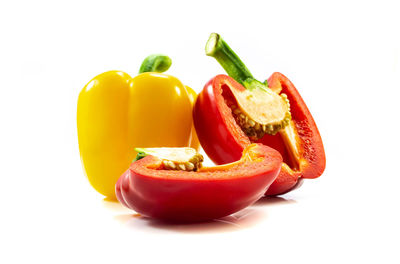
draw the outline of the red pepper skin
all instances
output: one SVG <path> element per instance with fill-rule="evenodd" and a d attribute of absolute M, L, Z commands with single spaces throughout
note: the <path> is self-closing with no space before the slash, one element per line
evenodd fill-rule
<path fill-rule="evenodd" d="M 162 162 L 154 156 L 148 156 L 131 164 L 130 168 L 121 176 L 116 185 L 116 196 L 122 204 L 145 216 L 176 222 L 190 222 L 203 221 L 223 217 L 245 208 L 259 199 L 278 175 L 281 167 L 282 158 L 279 152 L 261 144 L 252 144 L 244 150 L 242 159 L 238 162 L 220 167 L 201 168 L 199 172 L 190 172 L 158 169 Z"/>
<path fill-rule="evenodd" d="M 310 112 L 294 85 L 281 73 L 274 73 L 268 80 L 269 87 L 274 90 L 278 90 L 281 88 L 283 93 L 286 93 L 290 102 L 293 124 L 295 128 L 298 150 L 299 148 L 300 160 L 298 168 L 292 169 L 290 159 L 285 146 L 279 134 L 273 136 L 269 135 L 265 135 L 259 142 L 269 146 L 277 150 L 282 154 L 283 158 L 282 170 L 278 177 L 268 190 L 266 195 L 277 195 L 285 193 L 300 185 L 299 180 L 303 178 L 317 178 L 322 174 L 325 168 L 326 159 L 322 142 L 319 132 Z M 231 77 L 224 75 L 218 75 L 207 83 L 202 91 L 198 96 L 194 109 L 194 122 L 200 143 L 210 159 L 217 164 L 222 164 L 232 162 L 240 158 L 240 153 L 247 145 L 251 143 L 249 139 L 237 124 L 233 117 L 229 108 L 224 101 L 224 97 L 230 96 L 228 91 L 224 87 L 229 86 L 235 89 L 245 89 Z"/>

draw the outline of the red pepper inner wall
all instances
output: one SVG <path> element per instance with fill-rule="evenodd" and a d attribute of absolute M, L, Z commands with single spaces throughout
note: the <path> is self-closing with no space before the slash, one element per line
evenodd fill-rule
<path fill-rule="evenodd" d="M 237 105 L 237 103 L 235 97 L 234 98 L 233 94 L 230 89 L 226 84 L 225 84 L 221 86 L 222 91 L 222 95 L 225 100 L 225 102 L 231 102 Z"/>
<path fill-rule="evenodd" d="M 270 147 L 278 151 L 279 151 L 283 158 L 283 162 L 287 164 L 290 168 L 294 168 L 294 165 L 285 146 L 280 133 L 275 134 L 277 135 L 270 135 L 266 134 L 259 140 L 255 142 L 260 143 L 261 143 Z"/>

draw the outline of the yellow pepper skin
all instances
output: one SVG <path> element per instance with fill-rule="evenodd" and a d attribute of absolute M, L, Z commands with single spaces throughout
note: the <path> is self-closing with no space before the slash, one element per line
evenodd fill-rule
<path fill-rule="evenodd" d="M 195 149 L 198 151 L 199 151 L 200 145 L 199 139 L 198 139 L 196 131 L 194 125 L 194 123 L 192 123 L 192 131 L 190 143 L 190 147 Z M 187 92 L 188 90 L 189 97 L 193 106 L 197 98 L 197 94 L 193 89 L 188 86 L 186 86 Z"/>
<path fill-rule="evenodd" d="M 157 72 L 144 72 L 132 78 L 126 73 L 118 71 L 110 71 L 99 75 L 92 79 L 81 91 L 78 98 L 77 119 L 79 148 L 84 169 L 91 185 L 100 193 L 110 198 L 115 198 L 115 183 L 120 176 L 128 167 L 137 154 L 133 149 L 137 147 L 182 147 L 189 146 L 191 137 L 192 121 L 192 103 L 186 87 L 175 77 Z"/>

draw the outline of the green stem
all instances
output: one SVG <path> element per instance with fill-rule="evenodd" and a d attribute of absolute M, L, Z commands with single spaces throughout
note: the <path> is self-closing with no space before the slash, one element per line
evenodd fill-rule
<path fill-rule="evenodd" d="M 207 55 L 215 58 L 228 74 L 230 76 L 243 85 L 247 88 L 248 83 L 255 79 L 245 65 L 235 53 L 221 37 L 216 33 L 212 33 L 209 38 L 207 42 L 205 50 Z"/>
<path fill-rule="evenodd" d="M 135 158 L 132 162 L 139 160 L 147 156 L 149 154 L 145 152 L 147 151 L 146 150 L 141 148 L 135 148 L 136 153 L 137 151 L 137 156 Z"/>
<path fill-rule="evenodd" d="M 171 65 L 172 63 L 171 59 L 168 56 L 160 54 L 154 54 L 145 58 L 141 65 L 139 72 L 140 75 L 140 73 L 149 72 L 157 72 L 161 73 L 167 71 Z"/>

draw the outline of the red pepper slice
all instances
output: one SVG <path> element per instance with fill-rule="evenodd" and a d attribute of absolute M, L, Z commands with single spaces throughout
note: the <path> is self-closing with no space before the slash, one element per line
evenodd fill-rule
<path fill-rule="evenodd" d="M 207 83 L 199 95 L 194 108 L 194 123 L 201 145 L 209 157 L 217 164 L 229 163 L 239 159 L 242 151 L 245 147 L 253 142 L 243 131 L 232 114 L 232 110 L 226 102 L 235 100 L 232 90 L 240 91 L 247 88 L 246 84 L 254 78 L 236 55 L 217 34 L 218 39 L 212 44 L 223 46 L 218 54 L 210 54 L 217 59 L 228 73 L 236 79 L 223 75 L 218 75 Z M 286 127 L 281 129 L 276 135 L 265 134 L 262 138 L 255 141 L 269 146 L 279 151 L 283 157 L 282 169 L 278 177 L 268 190 L 266 195 L 277 195 L 285 193 L 298 186 L 301 178 L 317 178 L 324 172 L 326 160 L 322 140 L 311 114 L 295 86 L 282 73 L 274 73 L 268 80 L 268 88 L 279 94 L 285 93 L 290 103 L 292 119 Z"/>
<path fill-rule="evenodd" d="M 160 158 L 150 155 L 132 163 L 130 167 L 119 179 L 116 185 L 116 195 L 119 201 L 127 207 L 132 209 L 145 216 L 171 221 L 187 222 L 208 220 L 223 217 L 238 211 L 250 205 L 259 199 L 278 175 L 281 167 L 282 158 L 278 151 L 261 144 L 251 144 L 246 147 L 240 160 L 233 163 L 212 167 L 204 167 L 196 171 L 189 171 L 166 170 L 163 166 L 163 162 Z"/>

